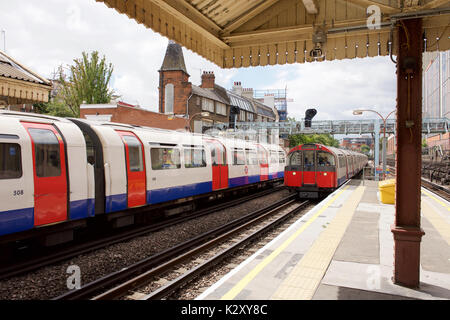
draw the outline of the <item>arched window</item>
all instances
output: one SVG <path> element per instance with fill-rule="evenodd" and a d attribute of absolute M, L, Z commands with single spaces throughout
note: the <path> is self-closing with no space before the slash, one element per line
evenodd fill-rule
<path fill-rule="evenodd" d="M 173 113 L 174 97 L 174 88 L 173 84 L 169 84 L 171 83 L 165 85 L 165 101 L 164 110 L 166 114 L 171 113 Z"/>

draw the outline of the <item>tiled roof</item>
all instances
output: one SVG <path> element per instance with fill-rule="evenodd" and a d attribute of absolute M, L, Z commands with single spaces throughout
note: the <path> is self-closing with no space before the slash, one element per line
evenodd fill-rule
<path fill-rule="evenodd" d="M 216 101 L 226 104 L 229 104 L 229 101 L 225 100 L 216 90 L 217 89 L 212 90 L 210 89 L 206 89 L 193 85 L 192 86 L 192 93 L 202 97 L 205 97 L 210 99 Z"/>
<path fill-rule="evenodd" d="M 9 78 L 31 82 L 39 84 L 49 85 L 49 83 L 40 78 L 36 76 L 31 72 L 18 64 L 10 58 L 1 52 L 0 53 L 0 76 L 4 77 Z"/>
<path fill-rule="evenodd" d="M 160 71 L 183 71 L 187 74 L 182 48 L 180 45 L 170 40 L 166 50 L 166 53 Z"/>

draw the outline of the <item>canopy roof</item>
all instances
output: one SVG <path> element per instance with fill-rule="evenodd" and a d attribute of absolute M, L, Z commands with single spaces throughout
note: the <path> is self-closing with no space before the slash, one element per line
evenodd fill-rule
<path fill-rule="evenodd" d="M 444 50 L 450 49 L 450 9 L 448 0 L 245 0 L 95 0 L 102 2 L 142 24 L 195 52 L 223 68 L 257 66 L 329 60 L 384 55 L 389 55 L 391 31 L 400 19 L 422 17 L 427 51 Z M 367 23 L 374 20 L 374 12 L 367 9 L 372 5 L 379 6 L 381 14 L 380 29 L 369 29 Z M 311 50 L 315 48 L 320 48 L 323 54 L 313 58 Z M 395 54 L 397 43 L 393 32 L 393 54 Z"/>
<path fill-rule="evenodd" d="M 49 94 L 52 88 L 51 83 L 46 79 L 42 77 L 20 64 L 4 53 L 0 51 L 0 97 L 7 97 L 7 103 L 12 101 L 16 103 L 20 103 L 47 102 Z"/>

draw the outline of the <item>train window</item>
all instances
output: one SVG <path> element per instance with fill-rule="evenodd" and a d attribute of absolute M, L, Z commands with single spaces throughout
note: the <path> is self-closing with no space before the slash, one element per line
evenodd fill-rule
<path fill-rule="evenodd" d="M 315 165 L 314 156 L 314 151 L 304 151 L 304 166 L 313 166 Z"/>
<path fill-rule="evenodd" d="M 252 165 L 257 165 L 258 163 L 258 159 L 257 154 L 255 150 L 246 149 L 247 163 L 247 164 Z"/>
<path fill-rule="evenodd" d="M 243 150 L 234 149 L 233 152 L 233 165 L 245 165 L 245 161 L 244 152 Z"/>
<path fill-rule="evenodd" d="M 289 165 L 292 166 L 301 166 L 302 164 L 302 155 L 301 151 L 295 151 L 290 155 L 289 160 Z"/>
<path fill-rule="evenodd" d="M 29 128 L 28 130 L 33 139 L 35 150 L 35 157 L 36 175 L 39 177 L 53 177 L 61 175 L 60 146 L 58 140 L 53 131 L 45 129 Z"/>
<path fill-rule="evenodd" d="M 152 169 L 155 170 L 176 169 L 181 167 L 180 158 L 180 152 L 178 149 L 170 148 L 151 148 L 151 155 Z"/>
<path fill-rule="evenodd" d="M 14 179 L 22 177 L 21 153 L 21 149 L 19 144 L 13 143 L 0 143 L 0 179 Z"/>
<path fill-rule="evenodd" d="M 96 156 L 94 144 L 90 136 L 85 132 L 83 132 L 83 135 L 85 139 L 86 145 L 86 150 L 87 162 L 92 165 L 96 164 L 95 163 Z"/>
<path fill-rule="evenodd" d="M 129 163 L 130 171 L 133 172 L 140 172 L 144 170 L 143 161 L 142 151 L 142 147 L 140 142 L 136 137 L 127 135 L 123 135 L 122 137 L 125 141 L 128 147 L 129 159 Z"/>
<path fill-rule="evenodd" d="M 184 153 L 185 165 L 186 168 L 192 168 L 205 167 L 206 165 L 206 155 L 204 149 L 196 149 L 190 148 L 192 149 L 184 149 Z"/>
<path fill-rule="evenodd" d="M 271 151 L 270 154 L 270 163 L 278 163 L 278 153 L 273 151 Z"/>
<path fill-rule="evenodd" d="M 226 165 L 226 154 L 224 148 L 220 143 L 213 142 L 208 144 L 211 151 L 211 159 L 212 165 Z"/>
<path fill-rule="evenodd" d="M 317 155 L 318 161 L 318 165 L 321 166 L 334 166 L 335 164 L 334 156 L 330 153 L 322 151 L 318 151 Z"/>
<path fill-rule="evenodd" d="M 279 152 L 279 163 L 285 163 L 285 154 L 283 152 Z"/>
<path fill-rule="evenodd" d="M 258 149 L 259 163 L 262 164 L 267 164 L 267 151 L 262 147 L 258 145 Z"/>

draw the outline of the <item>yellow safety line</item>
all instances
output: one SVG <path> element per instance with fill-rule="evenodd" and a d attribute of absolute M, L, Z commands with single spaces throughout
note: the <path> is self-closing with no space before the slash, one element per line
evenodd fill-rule
<path fill-rule="evenodd" d="M 434 196 L 430 193 L 422 189 L 422 193 L 426 194 L 428 196 L 443 206 L 449 211 L 450 211 L 450 206 L 449 206 L 445 203 L 439 199 Z"/>
<path fill-rule="evenodd" d="M 333 197 L 299 229 L 285 241 L 285 242 L 262 261 L 222 297 L 221 300 L 230 300 L 235 298 L 262 270 L 271 262 L 291 243 L 314 221 L 317 217 L 333 203 L 349 186 L 347 185 Z"/>
<path fill-rule="evenodd" d="M 426 201 L 422 201 L 422 212 L 424 215 L 431 223 L 434 227 L 441 235 L 446 241 L 450 246 L 450 225 L 437 213 L 435 211 Z"/>
<path fill-rule="evenodd" d="M 316 290 L 325 274 L 337 248 L 355 212 L 364 192 L 365 187 L 359 186 L 346 201 L 344 205 L 338 212 L 326 230 L 322 232 L 299 262 L 279 286 L 270 299 L 287 300 L 303 300 L 312 299 Z"/>

